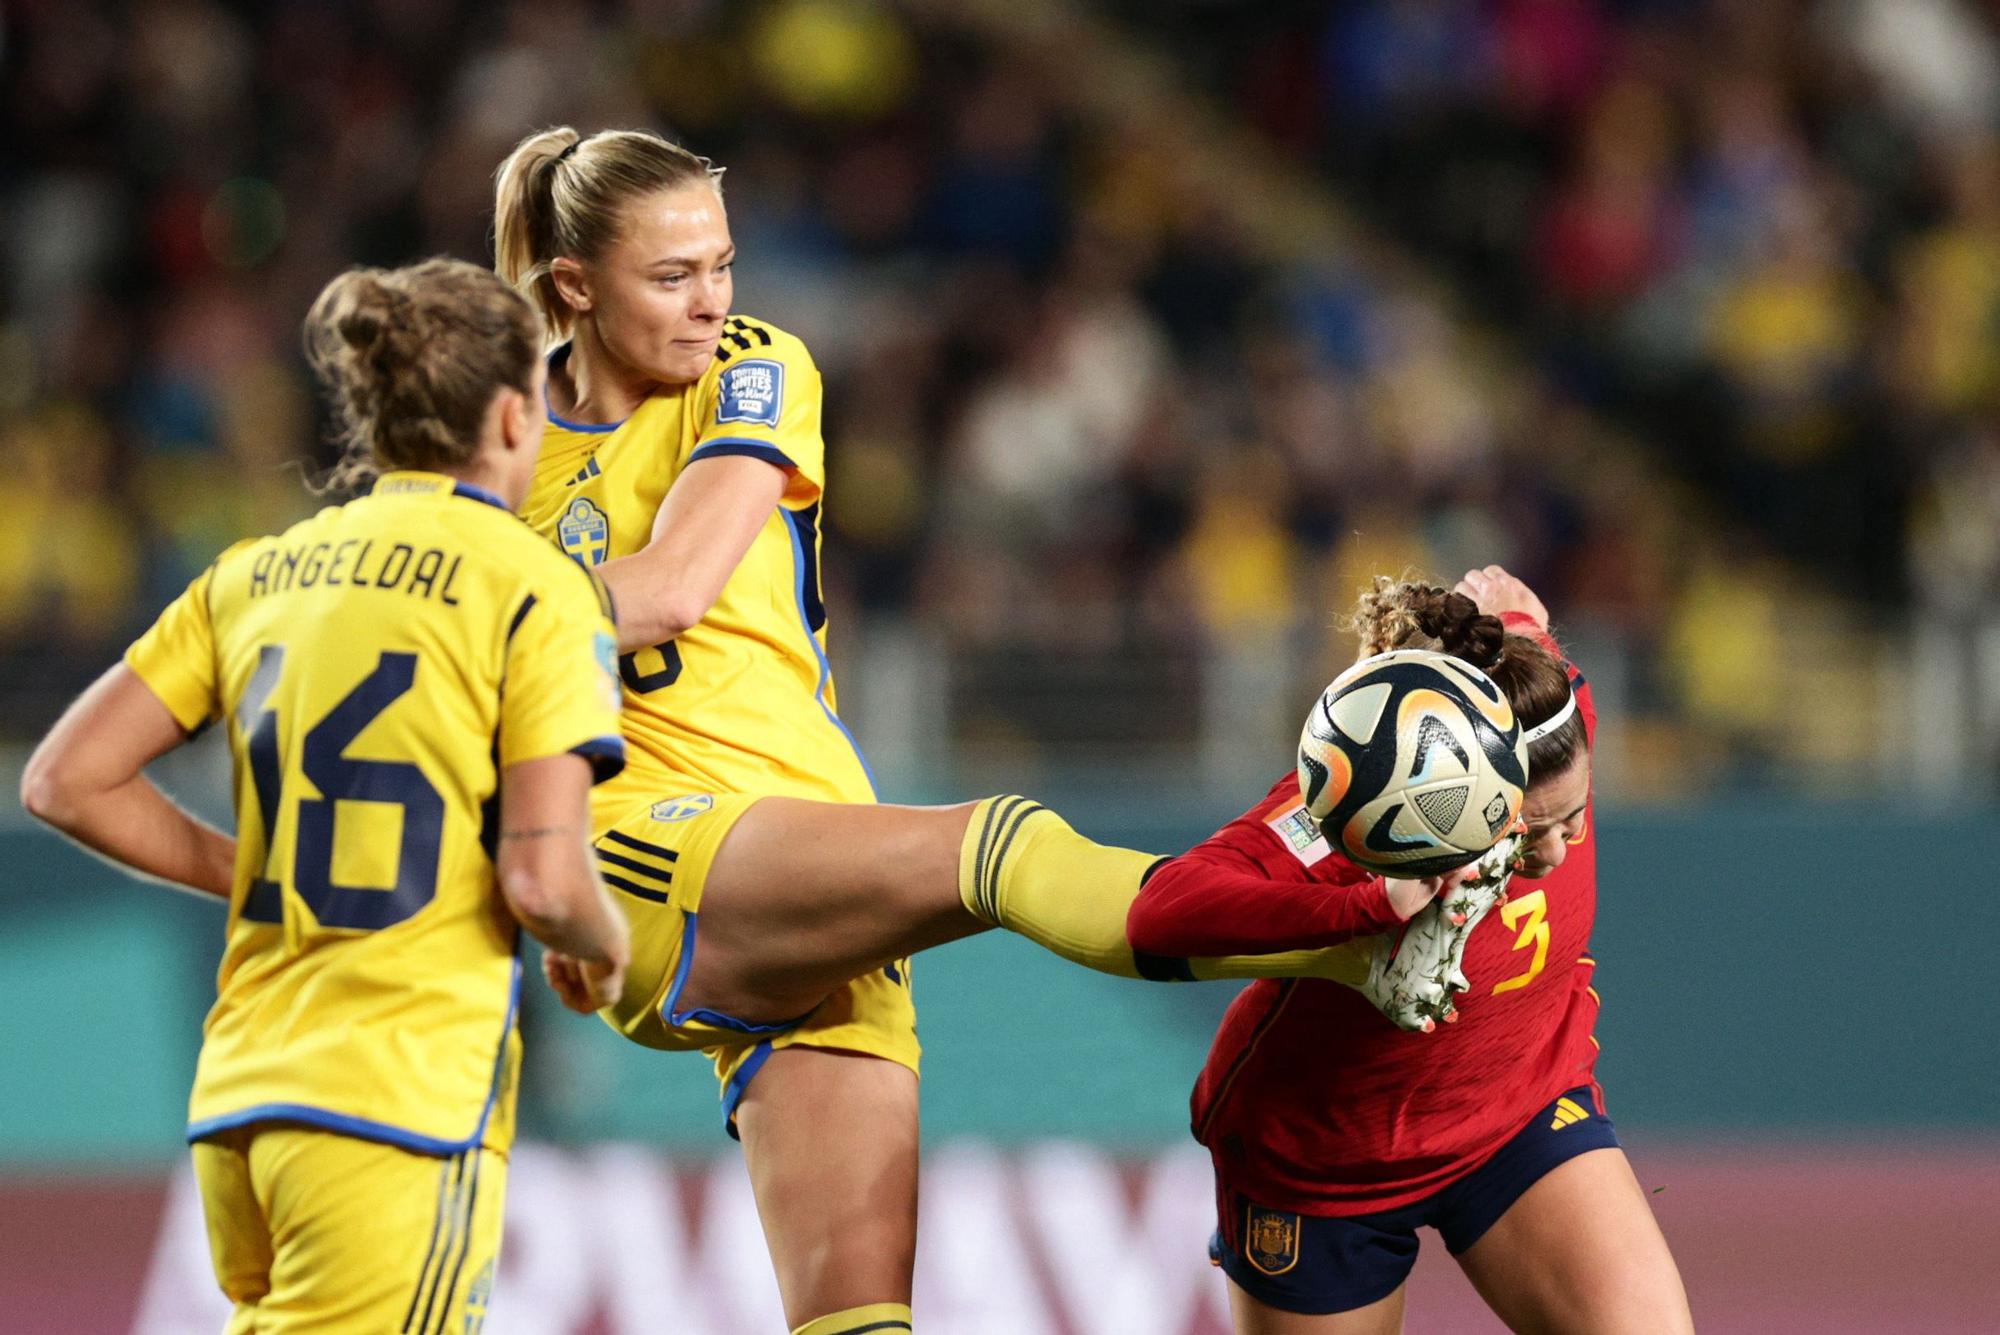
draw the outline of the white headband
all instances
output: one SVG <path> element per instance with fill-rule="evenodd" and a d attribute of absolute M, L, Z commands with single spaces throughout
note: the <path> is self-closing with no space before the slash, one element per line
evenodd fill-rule
<path fill-rule="evenodd" d="M 1524 736 L 1524 744 L 1531 744 L 1554 733 L 1569 719 L 1576 709 L 1576 696 L 1572 689 L 1561 708 L 1548 719 L 1528 730 Z"/>

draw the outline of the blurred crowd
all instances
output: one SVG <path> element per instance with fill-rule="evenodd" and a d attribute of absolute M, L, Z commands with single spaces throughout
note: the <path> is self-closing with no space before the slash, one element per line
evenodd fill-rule
<path fill-rule="evenodd" d="M 1971 608 L 2000 601 L 2000 438 L 2000 55 L 1993 4 L 1970 0 L 1355 0 L 1334 6 L 1272 6 L 1254 18 L 1171 4 L 1149 14 L 1271 138 L 1350 184 L 1357 205 L 1434 256 L 1492 320 L 1523 341 L 1563 395 L 1631 423 L 1675 471 L 1716 497 L 1746 529 L 1871 598 Z"/>
<path fill-rule="evenodd" d="M 829 581 L 858 624 L 913 624 L 959 659 L 1055 689 L 1090 655 L 1176 681 L 1199 646 L 1283 647 L 1307 679 L 1343 652 L 1332 622 L 1370 574 L 1507 563 L 1572 624 L 1599 629 L 1628 650 L 1622 703 L 1685 773 L 1708 756 L 1799 757 L 1769 664 L 1812 613 L 1836 626 L 1851 594 L 1993 601 L 2000 573 L 2000 455 L 1990 410 L 2000 389 L 2000 178 L 1991 33 L 1950 30 L 1947 0 L 1843 5 L 1843 22 L 1794 3 L 1372 0 L 1329 6 L 1127 5 L 1125 18 L 1231 92 L 1229 115 L 1349 185 L 1357 208 L 1501 318 L 1482 330 L 1435 284 L 1371 246 L 1301 245 L 1287 218 L 1257 206 L 1257 176 L 1200 170 L 1196 148 L 1215 123 L 1193 97 L 1110 110 L 1092 80 L 1110 55 L 1011 41 L 950 17 L 951 6 L 839 1 L 299 0 L 251 6 L 208 0 L 24 0 L 8 10 L 0 218 L 10 259 L 0 318 L 0 674 L 9 734 L 28 735 L 226 542 L 299 515 L 323 426 L 297 351 L 296 324 L 317 287 L 343 266 L 445 252 L 488 259 L 491 172 L 522 132 L 548 124 L 657 126 L 726 165 L 741 309 L 803 335 L 827 375 Z M 1948 72 L 1864 49 L 1882 7 L 1932 13 Z M 1045 743 L 1098 721 L 1074 711 L 1047 719 Z M 1813 563 L 1809 597 L 1780 555 Z M 1531 364 L 1484 346 L 1495 330 Z"/>

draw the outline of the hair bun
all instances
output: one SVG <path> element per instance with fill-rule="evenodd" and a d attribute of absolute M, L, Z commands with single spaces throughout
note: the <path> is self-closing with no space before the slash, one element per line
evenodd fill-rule
<path fill-rule="evenodd" d="M 1505 629 L 1499 618 L 1481 613 L 1475 601 L 1463 594 L 1451 591 L 1422 611 L 1418 617 L 1423 629 L 1438 640 L 1446 653 L 1484 669 L 1498 663 L 1503 648 Z"/>
<path fill-rule="evenodd" d="M 486 411 L 498 389 L 530 390 L 541 343 L 541 329 L 527 303 L 495 274 L 463 261 L 436 259 L 392 271 L 354 268 L 330 280 L 308 314 L 303 332 L 307 357 L 333 397 L 345 455 L 333 473 L 333 484 L 346 487 L 377 468 L 448 468 L 464 463 L 478 451 Z"/>
<path fill-rule="evenodd" d="M 413 304 L 408 294 L 377 276 L 363 272 L 356 274 L 349 280 L 341 308 L 334 321 L 334 329 L 340 339 L 363 358 L 376 356 L 393 337 L 399 327 L 410 325 Z"/>

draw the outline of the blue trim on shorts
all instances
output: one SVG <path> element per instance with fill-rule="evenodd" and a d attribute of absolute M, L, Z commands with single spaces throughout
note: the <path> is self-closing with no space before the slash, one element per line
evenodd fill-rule
<path fill-rule="evenodd" d="M 741 1140 L 735 1120 L 738 1109 L 751 1081 L 774 1051 L 771 1041 L 766 1040 L 757 1044 L 738 1066 L 725 1087 L 722 1097 L 725 1133 L 732 1139 Z"/>
<path fill-rule="evenodd" d="M 457 1140 L 432 1137 L 390 1124 L 305 1104 L 278 1102 L 261 1104 L 188 1124 L 184 1137 L 190 1144 L 242 1126 L 269 1121 L 298 1123 L 431 1156 L 448 1157 L 480 1146 L 500 1089 L 508 1042 L 514 1028 L 521 991 L 522 969 L 518 941 L 512 963 L 509 1000 L 487 1095 L 476 1125 L 469 1137 Z"/>
<path fill-rule="evenodd" d="M 811 1011 L 786 1021 L 766 1023 L 745 1021 L 718 1011 L 698 1007 L 683 1011 L 674 1008 L 688 979 L 695 954 L 698 934 L 698 913 L 682 911 L 685 922 L 680 957 L 670 989 L 660 1008 L 661 1017 L 669 1026 L 677 1028 L 691 1022 L 698 1022 L 748 1035 L 778 1034 L 795 1028 L 811 1015 Z"/>
<path fill-rule="evenodd" d="M 814 691 L 814 699 L 821 707 L 826 717 L 847 741 L 852 748 L 870 789 L 871 800 L 879 797 L 879 790 L 866 759 L 850 731 L 827 703 L 825 698 L 831 675 L 830 663 L 815 631 L 807 607 L 807 583 L 808 565 L 797 511 L 787 511 L 785 528 L 790 537 L 794 556 L 794 591 L 802 629 L 819 665 L 819 676 Z"/>
<path fill-rule="evenodd" d="M 1318 1315 L 1356 1310 L 1387 1297 L 1404 1284 L 1418 1256 L 1420 1226 L 1436 1229 L 1454 1256 L 1471 1248 L 1528 1189 L 1562 1163 L 1597 1149 L 1619 1148 L 1619 1140 L 1593 1083 L 1571 1089 L 1554 1099 L 1478 1168 L 1427 1197 L 1396 1209 L 1354 1216 L 1316 1216 L 1266 1209 L 1218 1180 L 1219 1227 L 1210 1242 L 1210 1255 L 1238 1287 L 1270 1307 L 1301 1314 Z M 1249 1259 L 1252 1246 L 1245 1241 L 1254 1211 L 1269 1230 L 1260 1247 L 1289 1237 L 1288 1249 L 1267 1257 L 1274 1265 L 1261 1269 Z M 1582 1106 L 1590 1115 L 1551 1126 L 1564 1099 Z"/>

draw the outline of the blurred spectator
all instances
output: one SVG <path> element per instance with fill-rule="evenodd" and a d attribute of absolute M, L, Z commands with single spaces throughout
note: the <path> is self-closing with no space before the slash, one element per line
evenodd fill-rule
<path fill-rule="evenodd" d="M 1717 562 L 1699 501 L 1610 444 L 1599 409 L 1637 426 L 1665 463 L 1833 569 L 1862 547 L 1826 537 L 1822 506 L 1896 551 L 1906 458 L 1937 479 L 1991 472 L 1991 433 L 1966 428 L 2000 390 L 2000 161 L 1980 80 L 1992 38 L 1944 0 L 1925 3 L 1925 46 L 1965 45 L 1930 73 L 1882 51 L 1883 4 L 1742 4 L 1624 0 L 1364 0 L 1332 7 L 1125 6 L 1129 21 L 1166 35 L 1184 66 L 1242 79 L 1243 116 L 1362 188 L 1357 199 L 1497 314 L 1501 336 L 1538 357 L 1547 377 L 1512 372 L 1433 290 L 1369 243 L 1302 246 L 1298 218 L 1261 197 L 1191 98 L 1134 100 L 1073 76 L 1111 77 L 1098 54 L 994 37 L 936 8 L 857 0 L 477 6 L 461 0 L 254 7 L 167 0 L 116 8 L 86 1 L 10 11 L 9 160 L 0 200 L 12 265 L 0 307 L 0 425 L 10 476 L 0 507 L 0 657 L 46 679 L 8 727 L 29 735 L 133 627 L 236 535 L 279 526 L 314 503 L 287 464 L 323 457 L 295 339 L 303 304 L 339 266 L 445 252 L 487 259 L 491 171 L 511 142 L 534 125 L 657 123 L 723 164 L 741 254 L 739 304 L 806 336 L 828 377 L 830 583 L 835 595 L 998 659 L 1025 699 L 1085 657 L 1155 663 L 1163 693 L 1195 681 L 1173 646 L 1238 637 L 1336 643 L 1326 626 L 1371 574 L 1509 562 L 1575 621 L 1694 654 L 1681 684 L 1640 682 L 1627 706 L 1736 731 L 1745 649 L 1766 565 Z M 1924 485 L 1913 561 L 1977 586 L 1996 523 L 1985 489 Z M 1069 735 L 1101 720 L 1029 711 L 1005 724 L 1010 746 Z"/>

